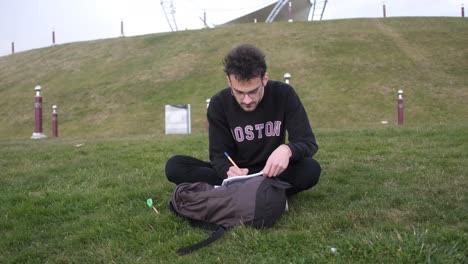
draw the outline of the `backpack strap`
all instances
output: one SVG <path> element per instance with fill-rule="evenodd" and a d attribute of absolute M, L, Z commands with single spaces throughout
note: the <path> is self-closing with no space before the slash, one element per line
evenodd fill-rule
<path fill-rule="evenodd" d="M 213 232 L 211 233 L 210 237 L 195 244 L 190 246 L 180 248 L 176 253 L 180 256 L 185 255 L 204 247 L 208 245 L 217 240 L 223 236 L 225 232 L 225 228 L 219 225 L 217 229 Z"/>
<path fill-rule="evenodd" d="M 177 215 L 189 221 L 192 226 L 196 227 L 201 228 L 208 231 L 212 231 L 211 235 L 207 238 L 197 243 L 190 246 L 180 248 L 176 253 L 180 256 L 185 255 L 204 247 L 219 239 L 224 235 L 226 228 L 220 225 L 199 220 L 191 219 L 179 214 L 175 209 L 172 203 L 173 202 L 169 202 L 169 207 L 172 212 Z"/>

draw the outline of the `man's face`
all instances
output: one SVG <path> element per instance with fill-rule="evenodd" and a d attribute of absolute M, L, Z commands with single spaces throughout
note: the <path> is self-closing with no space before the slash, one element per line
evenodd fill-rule
<path fill-rule="evenodd" d="M 264 85 L 266 85 L 268 78 L 266 73 L 262 80 L 259 76 L 246 81 L 244 80 L 240 81 L 232 74 L 228 76 L 228 83 L 231 88 L 232 93 L 236 100 L 244 111 L 250 112 L 255 110 L 262 99 L 264 94 Z"/>

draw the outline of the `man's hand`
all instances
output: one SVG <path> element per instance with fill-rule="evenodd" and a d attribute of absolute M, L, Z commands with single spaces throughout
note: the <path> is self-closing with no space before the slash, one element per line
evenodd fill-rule
<path fill-rule="evenodd" d="M 284 145 L 281 145 L 273 151 L 269 157 L 263 170 L 263 175 L 269 177 L 274 177 L 279 175 L 280 174 L 288 167 L 289 163 L 289 159 L 292 155 L 292 153 L 288 145 L 282 144 Z"/>
<path fill-rule="evenodd" d="M 246 168 L 242 168 L 240 169 L 234 166 L 231 166 L 227 172 L 227 174 L 228 178 L 236 176 L 243 176 L 247 175 L 249 170 Z"/>

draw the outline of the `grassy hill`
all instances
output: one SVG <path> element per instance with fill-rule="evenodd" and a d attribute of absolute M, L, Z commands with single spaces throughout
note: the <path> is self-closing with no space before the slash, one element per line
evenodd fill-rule
<path fill-rule="evenodd" d="M 468 68 L 468 21 L 461 18 L 392 18 L 343 20 L 303 23 L 245 24 L 214 29 L 149 35 L 66 44 L 0 57 L 0 138 L 29 138 L 34 130 L 34 87 L 38 84 L 43 87 L 44 106 L 44 132 L 50 136 L 51 105 L 57 104 L 59 108 L 60 135 L 66 137 L 146 135 L 164 133 L 164 105 L 191 103 L 193 133 L 204 132 L 205 100 L 226 85 L 222 67 L 222 58 L 229 49 L 240 43 L 251 43 L 265 49 L 271 79 L 281 79 L 285 71 L 293 74 L 292 83 L 300 95 L 316 128 L 372 128 L 381 126 L 381 120 L 388 120 L 391 126 L 396 123 L 396 98 L 398 89 L 404 89 L 406 126 L 430 126 L 442 124 L 468 124 L 468 80 L 466 72 Z"/>

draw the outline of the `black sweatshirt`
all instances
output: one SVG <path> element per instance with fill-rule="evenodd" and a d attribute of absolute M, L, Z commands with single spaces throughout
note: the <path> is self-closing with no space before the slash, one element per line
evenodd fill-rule
<path fill-rule="evenodd" d="M 249 173 L 255 173 L 263 168 L 270 154 L 279 146 L 285 143 L 286 130 L 288 134 L 288 145 L 292 152 L 291 163 L 306 157 L 312 157 L 318 149 L 306 112 L 298 96 L 292 87 L 288 84 L 276 81 L 269 81 L 264 89 L 264 97 L 253 112 L 244 111 L 233 96 L 229 87 L 222 90 L 211 98 L 207 114 L 209 125 L 209 149 L 210 161 L 220 177 L 225 178 L 231 164 L 224 154 L 226 151 L 240 168 L 249 168 Z"/>

